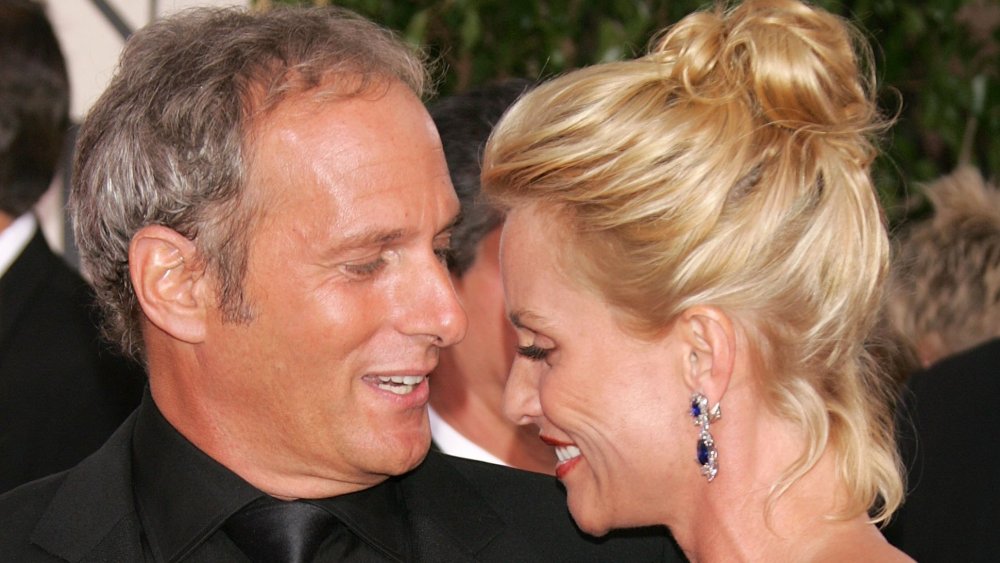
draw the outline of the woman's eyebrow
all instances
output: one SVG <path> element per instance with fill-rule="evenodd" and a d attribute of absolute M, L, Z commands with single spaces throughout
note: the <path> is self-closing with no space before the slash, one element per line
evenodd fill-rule
<path fill-rule="evenodd" d="M 508 317 L 512 325 L 516 328 L 527 330 L 534 330 L 526 325 L 525 319 L 529 320 L 540 320 L 539 316 L 533 313 L 524 311 L 512 311 L 508 313 Z"/>

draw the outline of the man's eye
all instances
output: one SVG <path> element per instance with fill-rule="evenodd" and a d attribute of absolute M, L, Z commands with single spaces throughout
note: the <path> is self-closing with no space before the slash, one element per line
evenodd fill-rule
<path fill-rule="evenodd" d="M 358 277 L 360 278 L 369 277 L 375 274 L 385 266 L 387 262 L 381 255 L 378 258 L 369 262 L 358 264 L 344 264 L 342 267 L 344 271 L 352 276 Z"/>
<path fill-rule="evenodd" d="M 364 279 L 375 275 L 388 265 L 400 261 L 400 251 L 393 249 L 386 249 L 381 251 L 377 257 L 367 262 L 355 263 L 348 263 L 340 266 L 343 272 L 357 279 Z"/>
<path fill-rule="evenodd" d="M 534 345 L 527 346 L 517 346 L 517 353 L 521 356 L 533 361 L 543 361 L 547 356 L 550 350 Z"/>

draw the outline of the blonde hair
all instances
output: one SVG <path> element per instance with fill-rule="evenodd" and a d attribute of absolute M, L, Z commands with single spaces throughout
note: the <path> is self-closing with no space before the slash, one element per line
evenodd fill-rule
<path fill-rule="evenodd" d="M 807 447 L 772 490 L 772 503 L 815 464 L 828 446 L 836 453 L 841 478 L 850 496 L 841 517 L 871 510 L 873 522 L 885 521 L 900 503 L 903 487 L 893 437 L 890 382 L 877 370 L 863 344 L 877 317 L 887 271 L 889 247 L 883 218 L 868 170 L 877 152 L 872 138 L 886 126 L 876 110 L 870 51 L 851 26 L 838 17 L 792 0 L 763 0 L 691 14 L 657 38 L 646 57 L 581 69 L 551 81 L 526 94 L 497 125 L 484 153 L 483 190 L 503 208 L 532 204 L 556 211 L 574 241 L 567 259 L 608 302 L 624 313 L 637 334 L 653 334 L 694 304 L 715 305 L 753 328 L 763 374 L 759 383 L 769 405 L 779 414 L 799 423 L 807 434 Z"/>
<path fill-rule="evenodd" d="M 934 208 L 934 215 L 930 219 L 917 223 L 899 237 L 894 262 L 888 313 L 895 327 L 916 349 L 924 339 L 934 336 L 941 346 L 940 355 L 950 355 L 971 348 L 1000 335 L 1000 192 L 985 182 L 979 170 L 965 166 L 925 187 L 924 191 Z"/>

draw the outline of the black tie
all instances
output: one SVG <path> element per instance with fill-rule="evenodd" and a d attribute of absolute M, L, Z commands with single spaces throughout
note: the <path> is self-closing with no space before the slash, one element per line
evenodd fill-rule
<path fill-rule="evenodd" d="M 281 501 L 268 495 L 249 504 L 228 519 L 223 528 L 232 541 L 255 563 L 305 563 L 311 561 L 317 550 L 331 532 L 336 521 L 332 515 L 320 507 L 301 501 Z"/>

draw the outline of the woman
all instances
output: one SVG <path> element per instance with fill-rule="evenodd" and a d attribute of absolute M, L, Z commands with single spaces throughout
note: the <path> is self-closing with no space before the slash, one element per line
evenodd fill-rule
<path fill-rule="evenodd" d="M 484 153 L 485 191 L 507 211 L 501 257 L 507 304 L 520 344 L 507 386 L 504 409 L 516 422 L 538 424 L 543 440 L 555 447 L 572 514 L 582 529 L 598 535 L 619 527 L 665 523 L 691 560 L 905 560 L 874 527 L 889 517 L 901 501 L 902 486 L 889 415 L 890 382 L 875 370 L 863 343 L 876 319 L 887 269 L 888 241 L 868 169 L 876 153 L 871 137 L 885 127 L 875 108 L 869 54 L 844 20 L 795 1 L 772 0 L 692 14 L 667 31 L 644 58 L 578 70 L 527 93 L 498 124 Z"/>

